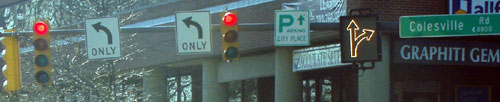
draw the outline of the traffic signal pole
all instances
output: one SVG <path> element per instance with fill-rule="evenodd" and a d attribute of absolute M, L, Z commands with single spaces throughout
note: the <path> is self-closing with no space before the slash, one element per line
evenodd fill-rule
<path fill-rule="evenodd" d="M 120 31 L 123 33 L 144 32 L 175 32 L 175 27 L 176 26 L 173 25 L 169 26 L 165 26 L 143 27 L 120 27 Z M 239 26 L 239 30 L 240 32 L 249 31 L 274 31 L 274 24 L 272 23 L 241 23 L 237 26 Z M 327 31 L 338 30 L 339 28 L 339 23 L 310 23 L 310 30 L 315 31 Z M 396 32 L 399 31 L 399 22 L 391 21 L 382 21 L 377 23 L 380 31 L 392 31 Z M 85 30 L 86 29 L 71 29 L 57 30 L 51 29 L 51 35 L 79 35 L 84 34 Z M 30 36 L 34 33 L 31 31 L 21 31 L 17 32 L 8 32 L 2 33 L 1 37 L 2 36 Z M 212 31 L 219 31 L 221 27 L 220 24 L 212 24 Z"/>

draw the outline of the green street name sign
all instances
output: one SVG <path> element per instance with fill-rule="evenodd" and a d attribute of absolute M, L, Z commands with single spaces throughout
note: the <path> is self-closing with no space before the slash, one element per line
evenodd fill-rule
<path fill-rule="evenodd" d="M 500 22 L 498 22 L 500 19 L 500 14 L 478 14 L 476 15 L 439 15 L 417 16 L 404 16 L 400 17 L 399 26 L 399 32 L 401 38 L 412 38 L 435 37 L 440 37 L 463 36 L 467 36 L 490 35 L 500 35 Z"/>

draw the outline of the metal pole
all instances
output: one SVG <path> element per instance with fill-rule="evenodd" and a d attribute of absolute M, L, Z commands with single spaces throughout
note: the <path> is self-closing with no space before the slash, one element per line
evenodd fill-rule
<path fill-rule="evenodd" d="M 174 25 L 168 25 L 170 26 L 165 26 L 143 27 L 120 27 L 120 32 L 124 33 L 139 32 L 175 32 L 175 27 Z M 239 31 L 273 31 L 274 29 L 274 24 L 272 23 L 246 23 L 238 25 L 240 26 Z M 339 28 L 339 23 L 311 23 L 309 28 L 313 31 L 327 31 L 338 30 Z M 52 35 L 60 35 L 58 34 L 67 35 L 78 35 L 83 34 L 85 33 L 85 29 L 65 29 L 63 30 L 52 30 L 50 31 Z M 393 22 L 389 21 L 387 22 L 378 22 L 379 27 L 379 30 L 384 31 L 398 31 L 399 26 L 399 22 Z M 10 32 L 4 33 L 3 32 L 2 36 L 31 36 L 33 32 L 31 31 L 20 31 L 18 34 Z M 212 24 L 211 27 L 212 27 L 211 31 L 216 31 L 220 30 L 220 24 Z"/>
<path fill-rule="evenodd" d="M 109 72 L 110 76 L 110 80 L 109 85 L 110 91 L 113 95 L 114 96 L 110 97 L 111 99 L 116 101 L 116 93 L 115 88 L 116 90 L 115 83 L 115 77 L 114 79 L 115 75 L 115 72 L 113 60 L 107 60 L 108 62 L 108 66 L 110 73 Z"/>

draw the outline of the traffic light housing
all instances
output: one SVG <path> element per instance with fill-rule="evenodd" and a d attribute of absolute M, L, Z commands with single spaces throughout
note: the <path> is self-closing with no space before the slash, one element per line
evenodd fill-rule
<path fill-rule="evenodd" d="M 8 92 L 19 90 L 21 87 L 21 80 L 19 62 L 19 53 L 18 42 L 17 38 L 13 37 L 1 37 L 0 39 L 5 48 L 2 52 L 2 57 L 5 63 L 5 64 L 2 68 L 2 72 L 6 79 L 3 83 L 4 90 Z"/>
<path fill-rule="evenodd" d="M 233 60 L 239 60 L 239 48 L 240 48 L 238 40 L 238 21 L 237 12 L 235 11 L 229 11 L 225 12 L 219 13 L 222 18 L 221 24 L 222 42 L 223 51 L 222 56 L 224 61 L 229 62 Z"/>
<path fill-rule="evenodd" d="M 48 22 L 49 21 L 42 20 L 38 20 L 40 21 L 35 21 L 33 28 L 34 32 L 33 37 L 34 35 L 34 40 L 33 44 L 35 49 L 34 52 L 35 73 L 35 84 L 44 86 L 49 85 L 53 82 L 50 81 L 52 80 L 51 73 L 51 59 L 50 38 L 50 31 L 49 33 L 50 26 Z"/>

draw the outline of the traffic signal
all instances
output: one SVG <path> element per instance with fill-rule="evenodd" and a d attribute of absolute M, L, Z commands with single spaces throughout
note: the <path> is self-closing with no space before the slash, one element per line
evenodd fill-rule
<path fill-rule="evenodd" d="M 231 11 L 227 12 L 223 12 L 219 15 L 222 17 L 221 25 L 222 41 L 223 52 L 222 54 L 223 60 L 229 62 L 233 60 L 238 60 L 239 58 L 239 51 L 238 32 L 238 21 L 237 12 L 235 11 Z"/>
<path fill-rule="evenodd" d="M 38 20 L 40 21 L 35 21 L 33 29 L 34 35 L 33 33 L 34 39 L 34 40 L 33 44 L 35 49 L 34 53 L 35 73 L 35 84 L 38 85 L 42 85 L 44 86 L 52 84 L 51 79 L 51 65 L 50 61 L 51 61 L 50 39 L 50 35 L 49 31 L 50 27 L 48 21 L 44 21 Z"/>
<path fill-rule="evenodd" d="M 5 64 L 2 68 L 3 75 L 7 78 L 6 79 L 3 84 L 4 89 L 8 92 L 13 91 L 19 90 L 21 86 L 21 80 L 19 64 L 19 53 L 18 42 L 17 38 L 13 37 L 1 37 L 0 39 L 5 48 L 2 52 L 2 57 L 5 63 Z"/>

